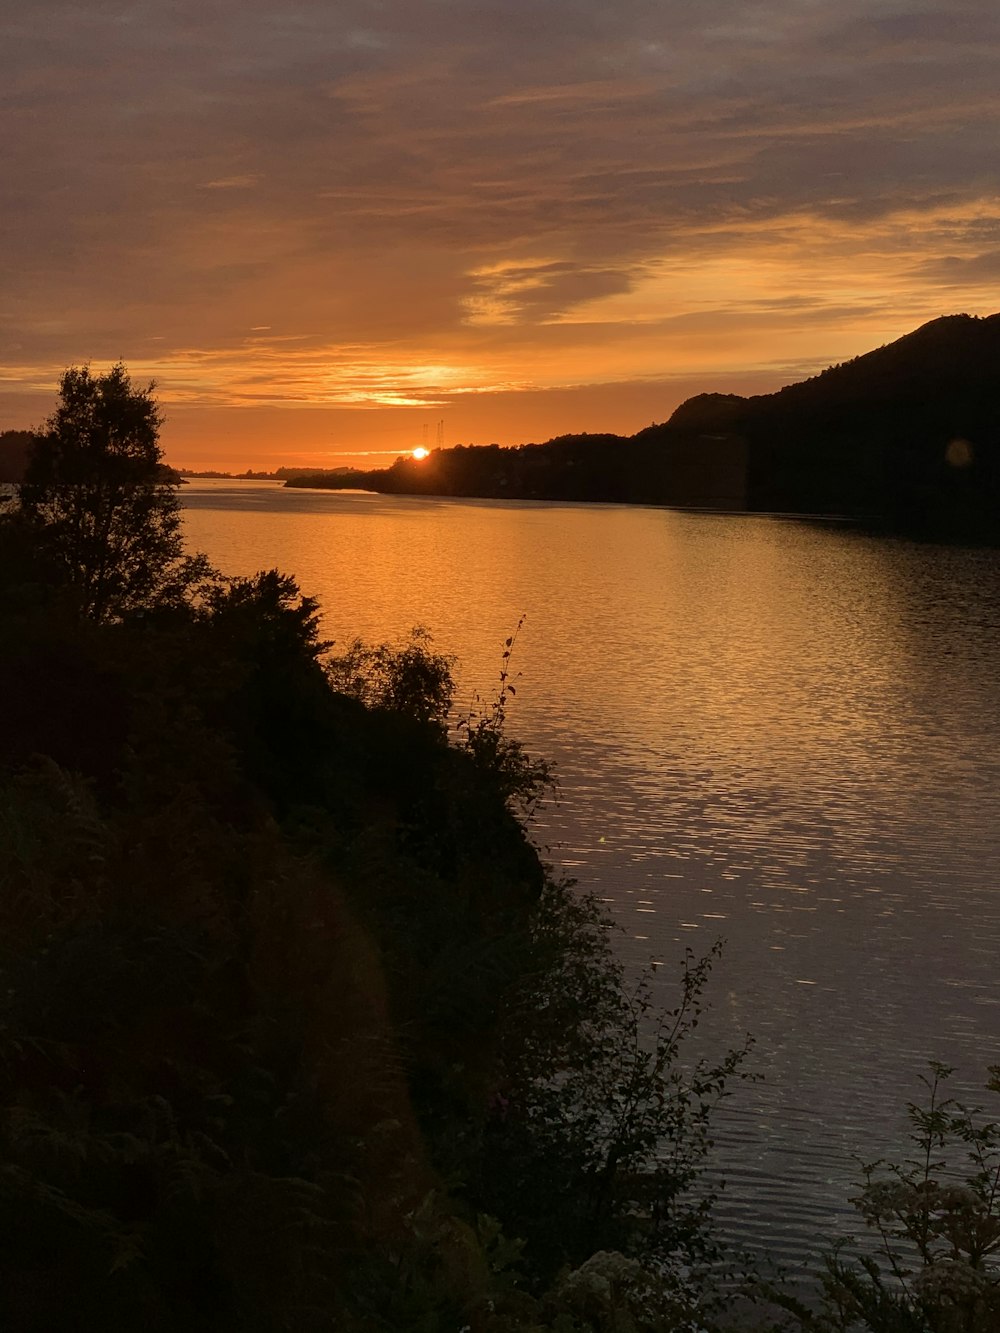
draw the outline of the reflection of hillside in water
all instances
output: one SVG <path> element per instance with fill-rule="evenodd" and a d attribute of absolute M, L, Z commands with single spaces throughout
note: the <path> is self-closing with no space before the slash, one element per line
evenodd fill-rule
<path fill-rule="evenodd" d="M 278 563 L 322 599 L 331 636 L 395 636 L 422 622 L 462 661 L 460 700 L 495 681 L 502 641 L 524 611 L 528 612 L 514 665 L 523 672 L 512 721 L 532 749 L 558 759 L 563 799 L 543 814 L 536 833 L 557 862 L 603 896 L 623 928 L 622 953 L 633 964 L 655 955 L 666 963 L 722 934 L 729 943 L 713 987 L 712 1035 L 755 1032 L 765 1083 L 741 1093 L 726 1114 L 722 1158 L 730 1178 L 722 1214 L 736 1231 L 794 1256 L 814 1233 L 842 1223 L 853 1174 L 850 1153 L 874 1157 L 892 1141 L 925 1058 L 944 1058 L 974 1082 L 996 1054 L 1000 906 L 993 877 L 1000 850 L 1000 635 L 1000 554 L 870 539 L 837 528 L 614 507 L 421 500 L 283 491 L 266 483 L 197 483 L 184 490 L 189 539 L 232 573 Z"/>

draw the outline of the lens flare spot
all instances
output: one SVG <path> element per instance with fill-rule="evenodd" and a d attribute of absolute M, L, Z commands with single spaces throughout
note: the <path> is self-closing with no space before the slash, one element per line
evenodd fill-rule
<path fill-rule="evenodd" d="M 961 468 L 970 466 L 974 460 L 973 448 L 970 442 L 961 438 L 953 438 L 947 445 L 945 456 L 947 461 L 952 467 Z"/>

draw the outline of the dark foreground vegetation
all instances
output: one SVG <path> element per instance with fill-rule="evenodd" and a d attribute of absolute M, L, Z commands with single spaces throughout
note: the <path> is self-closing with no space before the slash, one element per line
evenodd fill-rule
<path fill-rule="evenodd" d="M 524 826 L 549 774 L 505 734 L 506 667 L 496 699 L 449 738 L 450 666 L 421 636 L 395 650 L 354 645 L 333 658 L 319 637 L 316 606 L 276 570 L 229 581 L 181 549 L 177 493 L 159 469 L 157 405 L 118 367 L 103 378 L 72 370 L 0 529 L 0 690 L 17 704 L 0 732 L 0 1070 L 0 1326 L 12 1329 L 590 1329 L 634 1311 L 647 1327 L 681 1327 L 690 1309 L 712 1304 L 697 1271 L 715 1258 L 705 1197 L 691 1195 L 707 1143 L 707 1117 L 743 1053 L 707 1065 L 682 1059 L 710 964 L 688 960 L 674 1011 L 649 1039 L 645 992 L 625 988 L 595 909 L 545 873 Z"/>
<path fill-rule="evenodd" d="M 626 986 L 598 912 L 542 867 L 525 828 L 550 775 L 505 733 L 511 643 L 506 644 L 497 698 L 449 732 L 450 665 L 422 635 L 395 649 L 355 643 L 334 657 L 319 637 L 316 605 L 278 571 L 227 580 L 181 549 L 176 491 L 160 469 L 156 402 L 118 367 L 103 377 L 68 371 L 57 410 L 32 448 L 22 489 L 0 519 L 0 689 L 9 704 L 0 734 L 0 1328 L 15 1330 L 343 1330 L 433 1333 L 630 1333 L 726 1327 L 736 1315 L 700 1178 L 712 1108 L 741 1070 L 745 1050 L 698 1062 L 690 1043 L 713 957 L 685 961 L 673 1012 L 654 1015 L 646 988 Z M 903 1258 L 865 1265 L 831 1258 L 825 1299 L 805 1306 L 772 1289 L 767 1326 L 902 1333 L 987 1333 L 1000 1317 L 992 1258 L 1000 1246 L 995 1131 L 939 1099 L 914 1125 L 926 1153 L 888 1188 L 874 1168 L 862 1194 L 864 1217 Z M 936 1154 L 949 1137 L 975 1156 L 962 1188 L 942 1185 Z"/>
<path fill-rule="evenodd" d="M 509 450 L 493 446 L 435 449 L 426 460 L 400 459 L 388 469 L 337 476 L 304 475 L 288 480 L 288 486 L 357 487 L 390 493 L 625 502 L 748 511 L 837 516 L 919 536 L 995 542 L 1000 530 L 1000 314 L 979 319 L 965 315 L 943 317 L 890 344 L 772 394 L 743 398 L 737 395 L 703 394 L 684 402 L 667 421 L 626 438 L 615 435 L 574 435 Z"/>

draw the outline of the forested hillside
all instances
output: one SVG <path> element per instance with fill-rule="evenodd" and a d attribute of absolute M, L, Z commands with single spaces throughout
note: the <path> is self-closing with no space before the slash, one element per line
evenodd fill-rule
<path fill-rule="evenodd" d="M 389 468 L 334 477 L 304 474 L 287 485 L 369 489 L 390 493 L 633 503 L 730 510 L 837 516 L 919 536 L 994 541 L 1000 532 L 1000 314 L 981 319 L 958 315 L 936 320 L 893 343 L 772 394 L 749 398 L 717 393 L 699 395 L 680 405 L 666 423 L 651 426 L 631 436 L 577 434 L 507 450 L 496 445 L 433 450 L 427 459 L 401 458 Z"/>

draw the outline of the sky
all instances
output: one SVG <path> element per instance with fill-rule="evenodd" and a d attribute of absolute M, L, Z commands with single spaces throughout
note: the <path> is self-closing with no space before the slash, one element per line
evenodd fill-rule
<path fill-rule="evenodd" d="M 631 432 L 666 417 L 693 392 L 764 392 L 882 344 L 941 314 L 1000 310 L 1000 6 L 993 0 L 278 0 L 0 0 L 0 430 L 38 424 L 50 413 L 64 368 L 124 360 L 137 382 L 156 381 L 167 460 L 187 467 L 378 466 L 423 443 L 523 443 L 571 430 Z"/>

